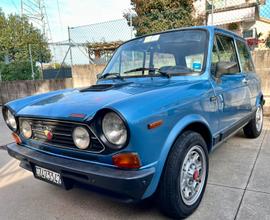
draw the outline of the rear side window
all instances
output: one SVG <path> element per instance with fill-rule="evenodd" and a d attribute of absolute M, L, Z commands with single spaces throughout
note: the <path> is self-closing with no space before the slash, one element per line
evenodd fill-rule
<path fill-rule="evenodd" d="M 237 46 L 239 55 L 240 62 L 242 67 L 242 71 L 247 73 L 250 72 L 254 72 L 254 69 L 250 53 L 249 52 L 245 43 L 240 41 L 238 41 L 236 42 Z"/>

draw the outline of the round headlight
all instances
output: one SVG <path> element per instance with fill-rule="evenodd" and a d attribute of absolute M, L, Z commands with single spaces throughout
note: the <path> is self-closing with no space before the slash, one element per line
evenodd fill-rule
<path fill-rule="evenodd" d="M 9 109 L 8 111 L 7 109 L 6 116 L 6 122 L 8 125 L 12 130 L 17 130 L 17 124 L 16 120 L 14 116 Z"/>
<path fill-rule="evenodd" d="M 120 146 L 121 147 L 126 143 L 127 139 L 127 129 L 124 122 L 117 114 L 113 112 L 109 112 L 103 117 L 102 122 L 102 129 L 104 134 L 106 138 L 111 144 Z M 120 147 L 115 147 L 118 148 Z"/>
<path fill-rule="evenodd" d="M 82 127 L 76 127 L 73 132 L 73 139 L 74 143 L 78 148 L 84 150 L 82 149 L 87 149 L 89 146 L 90 142 L 90 138 L 89 133 L 86 128 Z"/>
<path fill-rule="evenodd" d="M 29 122 L 27 121 L 23 121 L 21 125 L 21 131 L 23 135 L 26 139 L 28 139 L 32 137 L 32 128 Z"/>

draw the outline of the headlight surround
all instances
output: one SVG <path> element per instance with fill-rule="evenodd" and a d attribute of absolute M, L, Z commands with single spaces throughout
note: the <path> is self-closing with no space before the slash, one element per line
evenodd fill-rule
<path fill-rule="evenodd" d="M 17 122 L 15 117 L 12 113 L 8 108 L 6 108 L 3 113 L 4 113 L 4 118 L 6 122 L 6 123 L 11 130 L 16 131 L 17 129 Z"/>
<path fill-rule="evenodd" d="M 123 147 L 126 143 L 128 138 L 128 131 L 124 121 L 122 119 L 119 115 L 112 111 L 107 113 L 103 116 L 101 125 L 102 127 L 102 131 L 107 141 L 112 145 L 108 146 L 114 149 L 119 149 Z"/>
<path fill-rule="evenodd" d="M 32 128 L 31 124 L 27 121 L 23 121 L 21 125 L 21 132 L 22 134 L 26 139 L 30 139 L 32 136 Z"/>
<path fill-rule="evenodd" d="M 73 130 L 73 139 L 74 143 L 79 149 L 83 150 L 88 148 L 90 144 L 90 135 L 87 129 L 81 126 L 77 127 Z"/>

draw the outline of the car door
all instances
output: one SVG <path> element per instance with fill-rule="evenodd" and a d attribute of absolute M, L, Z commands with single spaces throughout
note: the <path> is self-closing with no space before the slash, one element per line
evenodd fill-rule
<path fill-rule="evenodd" d="M 249 96 L 247 86 L 245 82 L 245 75 L 241 72 L 236 50 L 235 43 L 234 39 L 232 37 L 218 33 L 216 33 L 215 37 L 215 41 L 212 56 L 212 67 L 213 83 L 216 94 L 216 98 L 219 106 L 219 127 L 221 131 L 227 131 L 234 126 L 237 126 L 237 123 L 246 115 L 247 111 L 246 109 L 250 107 Z M 218 78 L 216 78 L 216 68 L 219 62 L 235 62 L 237 66 L 233 69 L 236 71 L 229 74 L 225 74 Z"/>
<path fill-rule="evenodd" d="M 236 40 L 236 42 L 238 53 L 241 68 L 242 72 L 245 76 L 245 82 L 247 86 L 249 93 L 250 107 L 248 110 L 249 113 L 256 110 L 256 99 L 258 95 L 260 86 L 260 82 L 258 77 L 255 72 L 254 64 L 253 64 L 250 52 L 247 45 L 244 41 L 238 40 Z"/>

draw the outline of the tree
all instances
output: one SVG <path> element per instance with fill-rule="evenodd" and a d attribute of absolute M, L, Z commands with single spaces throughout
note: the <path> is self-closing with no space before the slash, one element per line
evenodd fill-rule
<path fill-rule="evenodd" d="M 3 81 L 22 80 L 31 80 L 32 78 L 32 74 L 31 65 L 29 61 L 23 61 L 17 62 L 19 61 L 14 61 L 8 64 L 2 63 L 0 63 L 0 68 L 1 76 Z M 39 79 L 40 77 L 40 71 L 38 67 L 36 66 L 34 66 L 34 70 L 35 76 L 34 74 L 35 79 Z"/>
<path fill-rule="evenodd" d="M 132 23 L 136 31 L 137 36 L 166 30 L 176 28 L 197 25 L 202 24 L 202 18 L 195 18 L 194 11 L 193 0 L 135 0 L 131 0 L 132 9 L 136 12 L 136 16 L 132 16 Z M 130 18 L 130 12 L 123 15 L 129 22 Z"/>
<path fill-rule="evenodd" d="M 31 69 L 29 53 L 29 45 L 31 45 L 31 49 L 32 57 L 34 65 L 38 62 L 49 62 L 51 58 L 51 54 L 48 45 L 47 41 L 38 29 L 31 24 L 26 17 L 21 17 L 17 15 L 9 14 L 11 15 L 6 16 L 0 8 L 0 60 L 1 66 L 0 70 L 3 77 L 3 79 L 13 80 L 18 79 L 31 79 L 32 72 Z M 37 69 L 35 65 L 35 69 L 37 73 Z"/>

